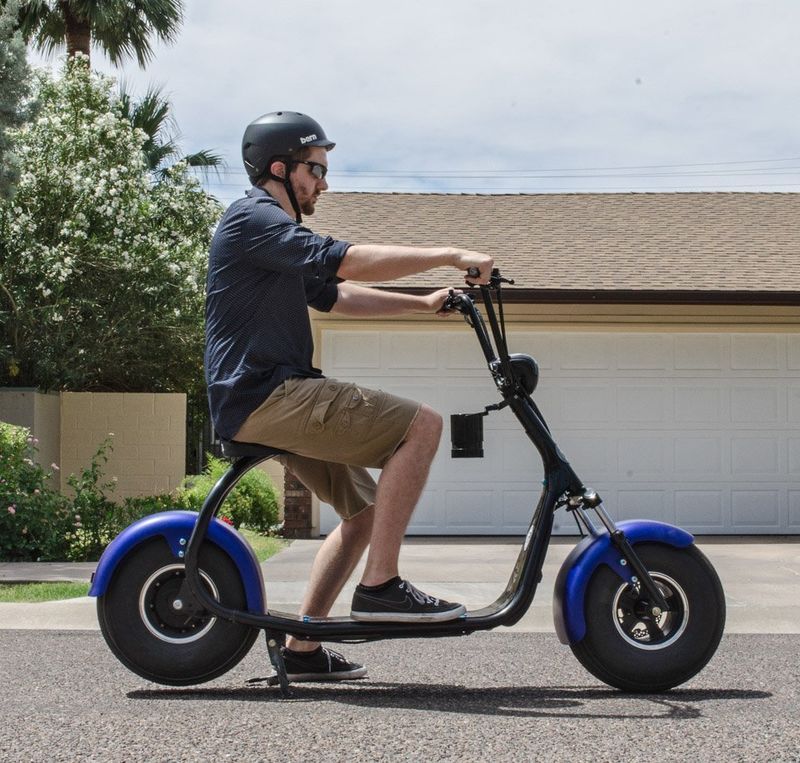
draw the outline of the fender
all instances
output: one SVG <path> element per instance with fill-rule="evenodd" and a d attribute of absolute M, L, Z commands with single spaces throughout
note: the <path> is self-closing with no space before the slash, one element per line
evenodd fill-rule
<path fill-rule="evenodd" d="M 555 583 L 553 609 L 556 632 L 562 644 L 570 644 L 580 642 L 585 635 L 584 600 L 589 581 L 599 565 L 606 564 L 623 580 L 630 582 L 633 575 L 628 566 L 621 565 L 619 552 L 612 543 L 609 533 L 605 532 L 597 536 L 588 536 L 578 543 L 562 564 Z M 693 536 L 680 528 L 661 522 L 646 520 L 621 521 L 617 525 L 632 545 L 643 542 L 659 542 L 678 548 L 683 548 L 693 544 Z"/>
<path fill-rule="evenodd" d="M 100 597 L 104 594 L 117 566 L 134 547 L 151 538 L 160 536 L 165 539 L 176 559 L 180 560 L 196 523 L 198 513 L 186 511 L 167 511 L 148 516 L 130 525 L 117 536 L 104 551 L 92 578 L 92 583 L 88 596 Z M 248 612 L 261 614 L 265 612 L 266 596 L 260 566 L 250 546 L 236 530 L 218 519 L 214 519 L 208 529 L 208 539 L 223 550 L 231 559 L 239 571 L 245 592 Z"/>

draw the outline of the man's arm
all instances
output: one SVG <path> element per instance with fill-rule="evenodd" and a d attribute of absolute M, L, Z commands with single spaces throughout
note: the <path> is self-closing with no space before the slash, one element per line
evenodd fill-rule
<path fill-rule="evenodd" d="M 434 313 L 444 316 L 448 314 L 439 312 L 445 299 L 451 289 L 441 289 L 424 296 L 395 293 L 344 282 L 338 285 L 338 298 L 331 310 L 332 313 L 357 317 L 376 317 L 417 313 Z"/>
<path fill-rule="evenodd" d="M 478 284 L 488 284 L 494 260 L 487 255 L 463 249 L 448 247 L 426 248 L 379 245 L 352 245 L 348 249 L 337 271 L 337 276 L 346 280 L 367 281 L 389 281 L 405 276 L 423 272 L 437 267 L 448 266 L 464 271 L 474 267 L 479 270 L 479 276 L 469 278 L 470 282 Z"/>

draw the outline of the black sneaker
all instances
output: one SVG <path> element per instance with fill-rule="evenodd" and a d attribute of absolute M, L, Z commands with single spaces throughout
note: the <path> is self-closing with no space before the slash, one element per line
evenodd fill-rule
<path fill-rule="evenodd" d="M 285 647 L 281 648 L 288 680 L 293 682 L 332 681 L 357 679 L 365 677 L 367 673 L 366 667 L 349 661 L 340 654 L 321 646 L 316 650 L 306 654 L 290 651 Z"/>
<path fill-rule="evenodd" d="M 351 618 L 360 621 L 403 622 L 433 622 L 446 621 L 458 618 L 467 612 L 464 605 L 445 601 L 431 596 L 422 592 L 406 581 L 396 577 L 377 590 L 359 584 L 353 596 Z"/>

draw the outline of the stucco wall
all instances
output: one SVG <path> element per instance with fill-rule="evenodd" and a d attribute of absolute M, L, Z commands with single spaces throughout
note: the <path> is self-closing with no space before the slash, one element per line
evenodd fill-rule
<path fill-rule="evenodd" d="M 114 393 L 61 393 L 61 457 L 62 489 L 66 488 L 64 475 L 78 471 L 86 466 L 102 441 L 112 434 L 113 451 L 105 470 L 106 477 L 117 479 L 116 496 L 121 497 L 169 492 L 175 489 L 183 478 L 185 466 L 186 399 L 184 394 Z"/>
<path fill-rule="evenodd" d="M 53 462 L 59 466 L 58 478 L 60 490 L 67 491 L 67 477 L 88 466 L 99 445 L 112 433 L 113 450 L 103 473 L 108 480 L 116 478 L 117 485 L 114 494 L 117 498 L 169 492 L 176 488 L 185 475 L 186 401 L 184 394 L 118 393 L 76 393 L 42 394 L 32 390 L 8 390 L 0 390 L 0 420 L 30 428 L 39 442 L 39 460 L 46 468 Z"/>

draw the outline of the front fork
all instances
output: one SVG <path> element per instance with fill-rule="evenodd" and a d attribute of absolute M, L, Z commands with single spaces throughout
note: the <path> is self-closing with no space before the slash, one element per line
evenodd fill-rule
<path fill-rule="evenodd" d="M 600 496 L 593 490 L 586 489 L 581 493 L 566 496 L 560 503 L 576 516 L 579 525 L 595 538 L 602 532 L 587 513 L 587 509 L 593 510 L 608 533 L 612 544 L 621 553 L 620 565 L 629 566 L 632 572 L 631 583 L 638 585 L 647 593 L 652 604 L 651 613 L 656 617 L 671 610 L 663 595 L 622 530 L 617 527 L 604 508 Z"/>

